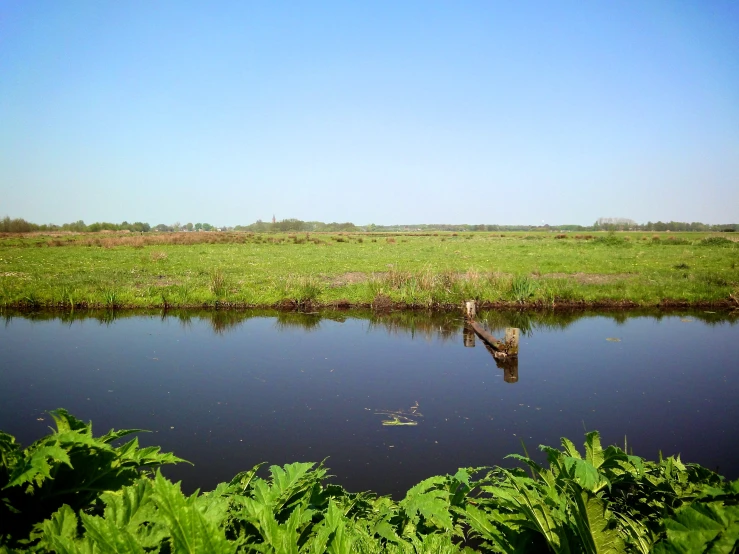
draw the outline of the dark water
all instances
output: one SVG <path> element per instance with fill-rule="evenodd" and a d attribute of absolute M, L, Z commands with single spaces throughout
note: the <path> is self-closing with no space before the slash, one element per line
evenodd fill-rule
<path fill-rule="evenodd" d="M 582 444 L 584 430 L 600 430 L 604 443 L 623 445 L 625 434 L 634 453 L 645 457 L 681 453 L 684 461 L 699 463 L 732 478 L 739 477 L 739 334 L 736 315 L 700 312 L 673 314 L 486 314 L 488 327 L 499 337 L 507 325 L 523 328 L 518 365 L 501 369 L 478 339 L 476 348 L 464 347 L 462 322 L 456 314 L 397 313 L 382 315 L 356 312 L 315 315 L 216 312 L 162 317 L 147 314 L 91 317 L 42 315 L 8 317 L 0 333 L 0 428 L 28 445 L 53 423 L 45 411 L 63 406 L 81 419 L 93 421 L 96 435 L 114 428 L 145 428 L 154 432 L 140 436 L 142 444 L 158 444 L 195 464 L 168 469 L 169 477 L 184 480 L 185 489 L 208 488 L 261 461 L 277 464 L 327 459 L 336 481 L 351 490 L 370 490 L 398 495 L 427 476 L 455 471 L 460 466 L 505 464 L 504 455 L 522 451 L 522 439 L 532 454 L 540 443 L 557 446 L 562 435 Z M 410 410 L 415 404 L 417 426 L 383 427 L 381 410 Z"/>

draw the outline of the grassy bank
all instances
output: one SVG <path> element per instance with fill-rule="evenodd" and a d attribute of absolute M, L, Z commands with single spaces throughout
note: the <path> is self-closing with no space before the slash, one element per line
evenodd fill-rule
<path fill-rule="evenodd" d="M 613 234 L 493 233 L 319 234 L 265 235 L 246 233 L 96 234 L 0 236 L 0 305 L 7 307 L 92 307 L 115 308 L 142 307 L 263 307 L 280 305 L 307 307 L 323 305 L 440 307 L 454 305 L 471 298 L 488 305 L 545 306 L 593 305 L 739 305 L 739 243 L 722 236 L 700 233 L 619 233 Z"/>
<path fill-rule="evenodd" d="M 208 492 L 184 496 L 179 485 L 164 478 L 158 467 L 185 461 L 156 447 L 140 448 L 136 438 L 121 444 L 134 430 L 113 431 L 94 437 L 92 427 L 62 410 L 50 412 L 58 428 L 24 449 L 11 435 L 0 432 L 0 485 L 4 495 L 0 504 L 0 552 L 146 552 L 381 553 L 545 552 L 590 554 L 603 553 L 734 552 L 739 541 L 739 481 L 729 482 L 701 466 L 683 463 L 677 455 L 651 462 L 613 445 L 603 449 L 597 432 L 587 433 L 583 450 L 563 437 L 561 450 L 542 445 L 548 461 L 542 466 L 527 456 L 510 455 L 529 470 L 480 467 L 459 469 L 454 475 L 432 476 L 413 486 L 399 502 L 367 492 L 354 494 L 326 481 L 330 476 L 323 464 L 299 463 L 269 467 L 269 474 L 258 465 Z"/>

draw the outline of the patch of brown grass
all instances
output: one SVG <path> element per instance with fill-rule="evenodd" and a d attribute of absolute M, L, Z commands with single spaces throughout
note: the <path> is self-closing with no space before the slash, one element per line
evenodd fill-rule
<path fill-rule="evenodd" d="M 542 276 L 543 278 L 552 279 L 570 279 L 582 284 L 610 284 L 630 278 L 631 274 L 598 274 L 576 273 L 572 274 L 562 273 L 550 273 Z"/>

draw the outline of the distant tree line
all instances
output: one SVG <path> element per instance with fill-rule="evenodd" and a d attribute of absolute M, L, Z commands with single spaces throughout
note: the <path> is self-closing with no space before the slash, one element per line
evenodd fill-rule
<path fill-rule="evenodd" d="M 385 226 L 373 224 L 359 228 L 362 230 L 385 232 L 427 232 L 431 231 L 468 232 L 482 231 L 487 232 L 521 232 L 542 231 L 565 232 L 606 231 L 686 231 L 739 232 L 739 223 L 713 225 L 695 222 L 691 223 L 670 221 L 666 223 L 662 222 L 638 224 L 630 220 L 606 221 L 602 218 L 591 226 L 573 225 L 551 225 L 547 224 L 539 225 L 451 224 L 433 224 L 391 225 Z"/>
<path fill-rule="evenodd" d="M 645 231 L 717 231 L 734 232 L 739 231 L 739 224 L 726 224 L 712 225 L 699 222 L 678 222 L 674 221 L 664 222 L 660 221 L 654 222 L 649 221 L 645 224 L 638 224 L 631 220 L 622 218 L 600 218 L 594 223 L 593 230 L 622 231 L 626 230 Z"/>
<path fill-rule="evenodd" d="M 562 232 L 607 231 L 684 231 L 739 232 L 739 223 L 713 225 L 697 222 L 648 222 L 644 224 L 638 224 L 632 220 L 624 218 L 599 218 L 592 226 L 570 225 L 547 225 L 446 224 L 377 225 L 373 224 L 358 226 L 352 223 L 305 221 L 293 218 L 272 222 L 257 221 L 248 225 L 238 225 L 234 227 L 212 225 L 208 223 L 184 223 L 176 222 L 170 225 L 160 223 L 154 226 L 143 222 L 123 223 L 96 222 L 88 225 L 82 220 L 61 225 L 51 224 L 35 224 L 20 218 L 11 219 L 8 215 L 0 221 L 0 232 L 15 233 L 65 231 L 77 232 L 126 231 L 142 233 L 151 232 L 186 232 L 241 231 L 265 233 L 290 232 L 430 232 L 434 231 L 449 232 L 515 232 L 543 231 Z"/>
<path fill-rule="evenodd" d="M 21 218 L 12 219 L 7 216 L 0 221 L 0 232 L 13 233 L 65 231 L 80 232 L 117 231 L 127 230 L 133 232 L 147 232 L 152 229 L 148 223 L 139 222 L 129 223 L 125 221 L 119 224 L 104 222 L 98 222 L 87 225 L 81 220 L 74 222 L 60 225 L 52 224 L 37 224 L 29 222 Z"/>
<path fill-rule="evenodd" d="M 0 221 L 0 232 L 11 233 L 44 232 L 64 231 L 77 232 L 124 231 L 143 233 L 152 232 L 199 231 L 233 230 L 225 227 L 218 228 L 208 223 L 189 223 L 182 225 L 178 222 L 170 225 L 158 224 L 152 227 L 149 223 L 141 222 L 130 223 L 125 220 L 121 223 L 97 222 L 87 225 L 82 219 L 71 223 L 65 223 L 61 225 L 53 224 L 37 224 L 29 222 L 21 218 L 12 219 L 7 216 Z"/>
<path fill-rule="evenodd" d="M 249 225 L 243 226 L 236 226 L 233 230 L 240 231 L 263 232 L 347 232 L 364 230 L 350 222 L 342 223 L 333 222 L 331 223 L 326 223 L 315 221 L 304 221 L 292 218 L 274 222 L 265 222 L 261 220 Z"/>

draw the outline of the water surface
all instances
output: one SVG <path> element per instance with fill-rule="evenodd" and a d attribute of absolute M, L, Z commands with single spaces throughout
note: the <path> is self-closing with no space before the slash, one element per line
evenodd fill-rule
<path fill-rule="evenodd" d="M 158 444 L 195 464 L 168 469 L 169 477 L 183 479 L 185 489 L 209 488 L 260 462 L 326 461 L 337 482 L 351 489 L 398 495 L 426 476 L 454 472 L 458 467 L 505 464 L 504 455 L 522 451 L 521 440 L 532 454 L 540 443 L 557 446 L 562 435 L 582 444 L 584 430 L 600 430 L 604 442 L 623 445 L 625 436 L 636 454 L 655 459 L 660 451 L 709 467 L 731 478 L 739 477 L 739 401 L 739 329 L 735 315 L 700 312 L 661 314 L 545 314 L 489 313 L 482 316 L 495 335 L 502 336 L 506 325 L 523 328 L 518 364 L 500 367 L 477 338 L 475 347 L 465 347 L 470 341 L 457 314 L 331 312 L 307 315 L 272 312 L 219 312 L 171 315 L 131 314 L 64 315 L 42 314 L 8 317 L 0 333 L 0 428 L 27 444 L 42 435 L 53 422 L 45 411 L 62 406 L 81 419 L 92 420 L 97 435 L 114 428 L 141 428 L 153 431 L 140 437 L 142 444 Z M 381 425 L 390 410 L 411 414 L 416 426 L 390 427 Z"/>

